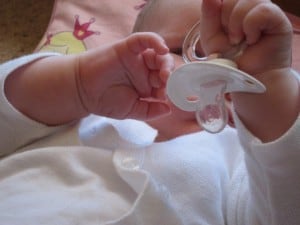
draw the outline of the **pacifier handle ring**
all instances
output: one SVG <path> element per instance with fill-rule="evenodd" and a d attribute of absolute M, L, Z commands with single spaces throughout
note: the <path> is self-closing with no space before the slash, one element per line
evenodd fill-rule
<path fill-rule="evenodd" d="M 197 56 L 196 51 L 196 46 L 199 41 L 201 36 L 200 31 L 200 22 L 199 20 L 196 24 L 195 23 L 185 37 L 182 48 L 182 56 L 185 63 L 188 63 L 196 61 L 206 61 L 210 59 L 206 56 L 202 57 Z M 231 60 L 233 60 L 237 57 L 242 54 L 245 49 L 247 48 L 247 44 L 246 41 L 242 41 L 242 42 L 233 47 L 226 52 L 221 54 L 219 54 L 218 58 L 223 58 Z"/>
<path fill-rule="evenodd" d="M 196 24 L 195 23 L 185 37 L 184 41 L 183 42 L 182 56 L 185 63 L 188 63 L 196 61 L 203 61 L 207 60 L 207 57 L 198 57 L 196 54 L 196 46 L 198 42 L 200 39 L 200 22 L 199 20 Z"/>

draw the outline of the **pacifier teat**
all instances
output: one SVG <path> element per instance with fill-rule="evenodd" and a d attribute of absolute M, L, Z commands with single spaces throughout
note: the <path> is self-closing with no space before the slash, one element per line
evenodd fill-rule
<path fill-rule="evenodd" d="M 185 39 L 183 46 L 183 58 L 186 63 L 174 71 L 170 76 L 167 83 L 167 94 L 172 102 L 178 107 L 185 111 L 195 111 L 197 121 L 203 129 L 211 133 L 216 133 L 222 131 L 226 125 L 228 120 L 228 116 L 224 94 L 230 92 L 244 92 L 261 93 L 265 91 L 265 88 L 263 84 L 251 76 L 237 69 L 237 64 L 228 58 L 233 58 L 238 54 L 242 54 L 244 46 L 243 45 L 228 52 L 222 55 L 223 58 L 217 58 L 209 60 L 205 57 L 199 57 L 195 52 L 196 45 L 200 38 L 199 29 L 199 23 L 198 23 L 192 27 L 192 28 Z"/>
<path fill-rule="evenodd" d="M 223 80 L 216 80 L 207 83 L 201 84 L 198 93 L 201 98 L 197 103 L 196 114 L 196 118 L 199 124 L 206 130 L 212 133 L 216 133 L 220 131 L 224 128 L 227 123 L 227 111 L 225 105 L 224 97 L 224 93 L 226 89 L 226 82 Z"/>

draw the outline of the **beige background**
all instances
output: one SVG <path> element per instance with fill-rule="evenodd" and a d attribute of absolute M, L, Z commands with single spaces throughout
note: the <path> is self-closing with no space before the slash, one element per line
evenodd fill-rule
<path fill-rule="evenodd" d="M 48 25 L 49 20 L 51 15 L 54 0 L 0 0 L 0 62 L 28 53 L 32 52 L 42 37 Z"/>
<path fill-rule="evenodd" d="M 48 25 L 52 10 L 54 0 L 0 0 L 0 62 L 22 55 L 32 52 L 39 42 L 43 35 Z M 284 9 L 300 16 L 300 0 L 272 0 L 276 2 Z"/>

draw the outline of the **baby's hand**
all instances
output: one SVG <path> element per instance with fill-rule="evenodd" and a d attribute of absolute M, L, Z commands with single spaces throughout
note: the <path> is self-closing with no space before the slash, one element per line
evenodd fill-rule
<path fill-rule="evenodd" d="M 201 43 L 206 54 L 217 53 L 215 52 L 225 53 L 235 46 L 245 42 L 247 46 L 244 50 L 242 55 L 235 59 L 240 69 L 254 76 L 275 69 L 290 67 L 291 63 L 291 50 L 292 28 L 290 22 L 280 8 L 273 4 L 268 0 L 203 0 L 201 24 Z"/>
<path fill-rule="evenodd" d="M 160 116 L 169 112 L 169 108 L 165 101 L 164 89 L 167 78 L 174 66 L 173 59 L 168 53 L 168 49 L 161 37 L 153 33 L 136 33 L 114 44 L 98 48 L 88 52 L 79 57 L 76 79 L 78 92 L 82 106 L 87 112 L 119 119 L 128 118 L 132 118 L 144 120 L 151 119 Z"/>

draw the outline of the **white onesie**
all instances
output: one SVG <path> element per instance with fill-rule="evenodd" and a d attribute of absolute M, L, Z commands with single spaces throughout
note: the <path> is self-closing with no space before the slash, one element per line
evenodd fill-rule
<path fill-rule="evenodd" d="M 0 152 L 2 157 L 0 161 L 0 225 L 34 225 L 38 224 L 49 225 L 103 224 L 122 225 L 232 225 L 300 225 L 300 122 L 299 118 L 286 134 L 272 143 L 263 144 L 246 130 L 235 115 L 237 130 L 227 127 L 221 133 L 213 134 L 202 132 L 186 135 L 165 142 L 155 143 L 156 131 L 145 123 L 133 120 L 116 120 L 92 115 L 75 124 L 58 127 L 49 127 L 32 120 L 19 112 L 9 103 L 5 96 L 4 89 L 5 78 L 15 69 L 35 59 L 56 54 L 40 53 L 14 60 L 0 66 Z"/>

